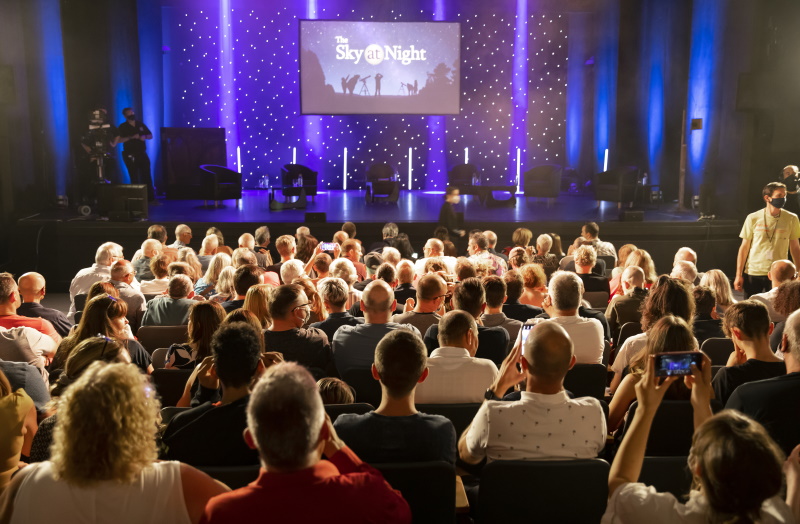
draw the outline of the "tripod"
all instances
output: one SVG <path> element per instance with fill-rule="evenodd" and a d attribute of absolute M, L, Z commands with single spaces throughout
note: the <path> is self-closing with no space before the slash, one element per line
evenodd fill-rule
<path fill-rule="evenodd" d="M 401 82 L 400 85 L 399 94 L 403 94 L 404 95 L 406 94 L 406 90 L 405 83 Z"/>
<path fill-rule="evenodd" d="M 370 92 L 366 84 L 366 78 L 360 80 L 362 84 L 358 94 L 360 95 L 364 95 L 369 96 Z"/>

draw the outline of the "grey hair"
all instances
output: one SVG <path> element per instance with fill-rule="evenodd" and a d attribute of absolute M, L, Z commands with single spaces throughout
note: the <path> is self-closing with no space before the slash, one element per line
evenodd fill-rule
<path fill-rule="evenodd" d="M 176 274 L 170 278 L 168 285 L 168 291 L 170 298 L 176 299 L 185 298 L 193 291 L 193 284 L 191 279 L 187 275 L 181 274 Z"/>
<path fill-rule="evenodd" d="M 236 268 L 241 266 L 250 264 L 257 265 L 257 258 L 254 252 L 248 248 L 242 247 L 234 250 L 231 257 L 232 263 Z"/>
<path fill-rule="evenodd" d="M 790 350 L 793 357 L 796 361 L 800 362 L 800 310 L 799 310 L 792 313 L 785 322 L 784 333 L 786 335 Z"/>
<path fill-rule="evenodd" d="M 698 263 L 697 262 L 697 254 L 692 248 L 686 247 L 681 247 L 676 253 L 674 257 L 674 263 L 680 260 L 685 260 L 684 255 L 689 255 L 691 258 L 691 260 L 686 260 L 694 264 Z"/>
<path fill-rule="evenodd" d="M 317 289 L 322 299 L 335 306 L 342 306 L 346 304 L 349 293 L 349 289 L 347 284 L 343 279 L 334 277 L 327 277 L 317 282 Z"/>
<path fill-rule="evenodd" d="M 680 278 L 688 283 L 693 284 L 697 277 L 697 270 L 695 265 L 691 262 L 683 260 L 675 261 L 673 269 L 670 276 L 674 278 Z"/>
<path fill-rule="evenodd" d="M 556 310 L 564 311 L 576 309 L 580 306 L 584 289 L 582 280 L 575 273 L 564 271 L 556 271 L 552 276 L 548 288 L 548 293 Z"/>
<path fill-rule="evenodd" d="M 384 247 L 381 254 L 384 262 L 388 262 L 394 266 L 398 264 L 402 258 L 399 250 L 393 247 Z"/>
<path fill-rule="evenodd" d="M 348 288 L 352 286 L 352 285 L 358 278 L 355 266 L 349 259 L 343 258 L 338 258 L 332 262 L 329 268 L 329 272 L 330 276 L 343 279 L 348 284 Z"/>
<path fill-rule="evenodd" d="M 221 274 L 224 269 L 232 265 L 231 257 L 225 253 L 217 253 L 212 258 L 206 272 L 203 277 L 204 283 L 215 285 L 219 280 Z"/>
<path fill-rule="evenodd" d="M 108 242 L 103 244 L 97 249 L 95 257 L 95 263 L 102 265 L 111 265 L 111 259 L 116 256 L 121 258 L 123 251 L 122 246 L 116 243 Z"/>
<path fill-rule="evenodd" d="M 187 225 L 185 224 L 181 224 L 176 227 L 175 232 L 175 236 L 177 237 L 181 235 L 182 233 L 187 232 L 191 232 L 191 228 Z"/>
<path fill-rule="evenodd" d="M 536 245 L 541 247 L 543 251 L 548 251 L 552 248 L 553 240 L 551 236 L 547 234 L 542 234 L 537 237 L 536 241 Z"/>
<path fill-rule="evenodd" d="M 201 247 L 204 252 L 211 249 L 216 249 L 219 245 L 219 239 L 216 234 L 212 234 L 207 236 L 203 239 Z"/>
<path fill-rule="evenodd" d="M 281 265 L 280 272 L 281 279 L 285 284 L 289 284 L 293 282 L 295 278 L 305 276 L 304 264 L 299 260 L 293 259 L 288 261 L 287 261 Z"/>
<path fill-rule="evenodd" d="M 294 471 L 311 467 L 315 458 L 314 453 L 325 418 L 322 400 L 313 377 L 302 365 L 289 362 L 270 367 L 262 376 L 253 389 L 247 409 L 248 427 L 256 442 L 262 461 L 266 466 L 287 471 Z"/>

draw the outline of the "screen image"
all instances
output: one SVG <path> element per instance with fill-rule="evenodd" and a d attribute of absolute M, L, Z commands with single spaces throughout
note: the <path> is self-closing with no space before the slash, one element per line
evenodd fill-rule
<path fill-rule="evenodd" d="M 691 374 L 691 364 L 694 363 L 699 367 L 702 360 L 702 354 L 698 352 L 686 352 L 682 353 L 662 354 L 656 356 L 656 375 L 662 376 L 681 375 L 686 375 Z"/>
<path fill-rule="evenodd" d="M 460 104 L 460 24 L 443 22 L 360 22 L 300 20 L 300 89 L 302 114 L 459 114 Z"/>

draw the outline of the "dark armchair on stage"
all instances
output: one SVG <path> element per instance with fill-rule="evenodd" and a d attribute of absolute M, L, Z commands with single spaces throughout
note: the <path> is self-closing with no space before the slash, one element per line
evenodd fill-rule
<path fill-rule="evenodd" d="M 525 197 L 546 198 L 548 206 L 560 195 L 563 168 L 558 165 L 541 165 L 528 170 L 523 175 L 523 192 Z"/>
<path fill-rule="evenodd" d="M 235 199 L 238 207 L 239 201 L 242 197 L 242 174 L 223 166 L 208 164 L 200 165 L 201 183 L 199 189 L 201 193 L 201 197 L 204 201 L 204 205 L 207 205 L 208 199 L 214 201 L 215 208 L 219 206 L 219 202 L 225 200 Z"/>
<path fill-rule="evenodd" d="M 368 203 L 382 202 L 391 203 L 397 203 L 399 196 L 400 184 L 398 180 L 396 171 L 394 167 L 387 163 L 378 163 L 370 165 L 366 173 L 366 187 L 365 198 Z"/>
<path fill-rule="evenodd" d="M 454 166 L 448 173 L 448 186 L 458 188 L 462 195 L 476 195 L 481 203 L 488 206 L 513 206 L 516 202 L 516 186 L 512 184 L 502 183 L 501 184 L 493 183 L 488 179 L 482 179 L 479 171 L 476 165 L 467 163 Z M 495 192 L 506 198 L 496 199 L 494 195 Z"/>
<path fill-rule="evenodd" d="M 285 164 L 281 170 L 280 185 L 270 187 L 270 209 L 276 210 L 283 209 L 304 209 L 307 205 L 307 197 L 311 195 L 312 201 L 317 194 L 317 184 L 318 172 L 299 164 Z M 284 197 L 284 202 L 279 202 L 275 197 L 275 190 L 280 190 Z"/>
<path fill-rule="evenodd" d="M 620 209 L 623 203 L 632 204 L 636 198 L 640 180 L 639 169 L 634 166 L 623 166 L 600 173 L 594 175 L 594 188 L 597 202 L 605 201 L 616 202 Z"/>

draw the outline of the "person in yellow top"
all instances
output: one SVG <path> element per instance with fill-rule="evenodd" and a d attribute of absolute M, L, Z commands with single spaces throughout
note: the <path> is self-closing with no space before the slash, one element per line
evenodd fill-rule
<path fill-rule="evenodd" d="M 21 453 L 27 457 L 30 453 L 32 440 L 37 428 L 37 417 L 33 401 L 23 389 L 13 390 L 6 376 L 0 370 L 0 494 L 9 483 L 13 474 L 19 467 Z"/>
<path fill-rule="evenodd" d="M 800 222 L 797 215 L 784 209 L 786 203 L 787 189 L 785 184 L 778 182 L 772 182 L 763 187 L 762 194 L 766 205 L 764 209 L 752 213 L 747 216 L 740 234 L 742 241 L 738 252 L 736 274 L 733 288 L 743 292 L 748 299 L 751 295 L 767 291 L 772 287 L 767 275 L 773 261 L 787 258 L 787 252 L 791 251 L 792 257 L 796 263 L 800 261 Z"/>

